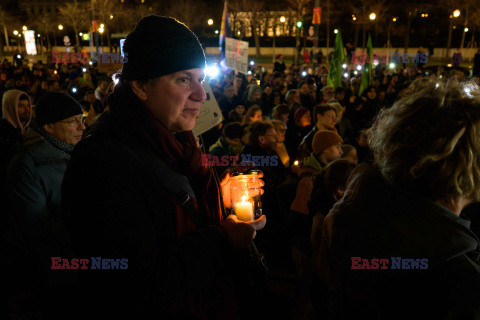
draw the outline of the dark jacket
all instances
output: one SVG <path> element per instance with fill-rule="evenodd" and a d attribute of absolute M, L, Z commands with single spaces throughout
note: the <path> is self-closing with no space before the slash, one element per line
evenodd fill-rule
<path fill-rule="evenodd" d="M 13 158 L 8 170 L 7 178 L 9 202 L 9 212 L 12 216 L 35 260 L 32 263 L 32 271 L 39 272 L 34 281 L 43 286 L 56 286 L 69 281 L 60 274 L 50 269 L 50 261 L 52 256 L 64 256 L 71 253 L 69 240 L 62 223 L 61 212 L 61 184 L 67 166 L 68 156 L 37 134 L 37 139 L 33 139 L 24 149 Z M 82 201 L 83 192 L 77 195 L 77 203 Z"/>
<path fill-rule="evenodd" d="M 325 219 L 322 230 L 322 244 L 316 253 L 321 277 L 333 290 L 332 294 L 321 312 L 335 314 L 337 319 L 365 318 L 382 319 L 428 318 L 433 319 L 480 319 L 480 267 L 478 263 L 479 240 L 470 229 L 470 222 L 451 211 L 421 196 L 387 183 L 373 167 L 366 165 L 359 165 L 350 176 L 344 198 L 335 205 Z M 353 258 L 388 259 L 387 269 L 354 269 Z M 394 268 L 393 259 L 429 259 L 417 261 L 416 267 L 404 260 L 401 269 Z M 362 260 L 359 265 L 367 266 Z"/>
<path fill-rule="evenodd" d="M 209 307 L 222 308 L 229 304 L 231 291 L 218 288 L 229 288 L 225 276 L 229 245 L 224 233 L 216 226 L 211 225 L 179 237 L 177 233 L 176 208 L 173 196 L 166 186 L 169 181 L 159 181 L 142 160 L 133 155 L 140 149 L 152 161 L 159 161 L 144 142 L 135 135 L 134 129 L 127 121 L 114 119 L 107 113 L 99 121 L 97 128 L 91 136 L 84 139 L 75 148 L 65 176 L 62 192 L 66 224 L 77 256 L 128 259 L 128 269 L 120 270 L 80 272 L 80 297 L 74 302 L 84 310 L 111 317 L 112 312 L 117 316 L 128 316 L 145 319 L 155 315 L 167 318 L 178 317 L 193 318 L 212 317 L 212 310 L 198 305 L 199 295 Z M 95 196 L 85 202 L 78 196 L 86 191 Z M 235 314 L 234 307 L 228 314 Z M 133 154 L 124 147 L 134 150 Z M 211 302 L 215 299 L 219 299 L 216 304 Z"/>

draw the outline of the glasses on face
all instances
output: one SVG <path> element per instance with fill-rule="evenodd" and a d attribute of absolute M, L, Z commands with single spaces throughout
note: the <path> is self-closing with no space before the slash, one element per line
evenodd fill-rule
<path fill-rule="evenodd" d="M 80 118 L 75 118 L 71 120 L 65 120 L 59 121 L 65 123 L 72 126 L 73 125 L 80 126 L 80 124 L 82 124 L 84 125 L 86 121 L 86 118 L 84 117 Z"/>
<path fill-rule="evenodd" d="M 336 121 L 337 117 L 334 115 L 330 115 L 326 116 L 333 120 Z"/>

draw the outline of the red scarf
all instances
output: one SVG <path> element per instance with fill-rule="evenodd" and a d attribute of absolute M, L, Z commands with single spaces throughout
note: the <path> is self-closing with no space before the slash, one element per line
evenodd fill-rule
<path fill-rule="evenodd" d="M 195 194 L 197 207 L 200 214 L 207 214 L 210 224 L 219 224 L 223 218 L 219 185 L 211 167 L 202 165 L 201 158 L 202 152 L 198 147 L 192 131 L 186 131 L 173 134 L 161 123 L 154 116 L 134 94 L 131 89 L 129 84 L 123 84 L 119 82 L 115 87 L 114 92 L 110 94 L 107 101 L 111 111 L 133 125 L 135 133 L 146 142 L 152 151 L 176 170 L 187 177 Z M 179 237 L 194 229 L 194 225 L 176 202 L 177 226 L 177 233 Z"/>

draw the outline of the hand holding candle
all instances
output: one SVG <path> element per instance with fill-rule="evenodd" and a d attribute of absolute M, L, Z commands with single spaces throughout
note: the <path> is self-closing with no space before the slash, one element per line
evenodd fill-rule
<path fill-rule="evenodd" d="M 230 209 L 232 208 L 231 188 L 232 180 L 232 175 L 228 172 L 222 179 L 220 183 L 222 194 L 223 201 L 225 208 Z M 249 192 L 248 196 L 253 197 L 264 194 L 264 190 L 261 188 L 265 185 L 262 179 L 264 173 L 260 172 L 257 177 L 256 181 L 249 184 Z"/>

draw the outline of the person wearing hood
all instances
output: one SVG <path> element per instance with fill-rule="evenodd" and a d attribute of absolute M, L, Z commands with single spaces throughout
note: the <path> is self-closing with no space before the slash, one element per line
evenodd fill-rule
<path fill-rule="evenodd" d="M 326 286 L 316 286 L 315 309 L 326 319 L 387 319 L 480 319 L 480 254 L 479 239 L 470 228 L 470 222 L 461 212 L 465 206 L 480 199 L 480 172 L 478 131 L 480 127 L 480 97 L 478 85 L 474 82 L 460 82 L 453 80 L 430 79 L 415 82 L 415 92 L 398 100 L 392 107 L 381 111 L 369 134 L 369 143 L 374 153 L 375 165 L 361 164 L 351 174 L 343 197 L 328 214 L 320 227 L 322 236 L 321 241 L 314 253 L 315 275 Z M 318 292 L 321 287 L 325 292 Z"/>
<path fill-rule="evenodd" d="M 24 135 L 32 117 L 31 100 L 27 93 L 16 89 L 11 89 L 4 93 L 2 101 L 2 118 L 0 121 L 0 139 L 1 161 L 0 175 L 2 191 L 4 190 L 6 179 L 6 171 L 9 164 L 14 155 L 21 150 Z M 2 192 L 2 199 L 6 193 Z"/>

